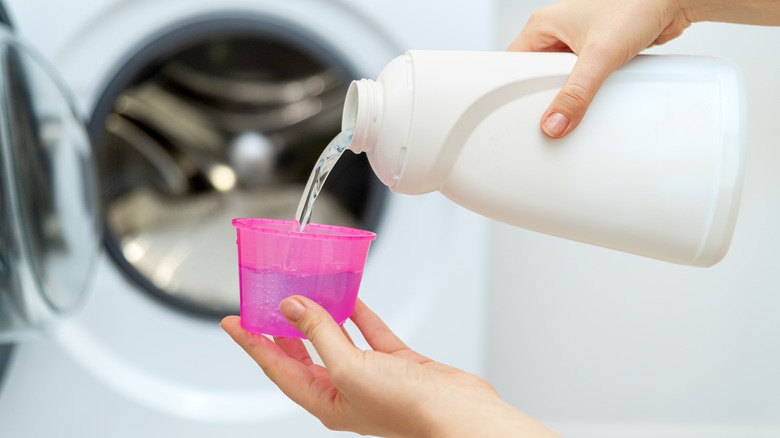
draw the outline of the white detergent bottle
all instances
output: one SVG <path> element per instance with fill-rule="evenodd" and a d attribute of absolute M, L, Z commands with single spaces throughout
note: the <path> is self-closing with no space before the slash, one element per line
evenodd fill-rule
<path fill-rule="evenodd" d="M 394 192 L 417 195 L 437 190 L 465 208 L 494 219 L 539 232 L 671 262 L 697 266 L 712 266 L 727 253 L 736 220 L 743 177 L 746 123 L 743 80 L 737 67 L 722 60 L 701 57 L 641 55 L 611 75 L 600 90 L 577 130 L 559 141 L 546 138 L 540 128 L 540 118 L 571 72 L 577 56 L 564 53 L 410 51 L 390 62 L 375 81 L 365 79 L 351 83 L 345 103 L 342 130 L 354 132 L 350 148 L 355 153 L 365 152 L 376 175 Z"/>

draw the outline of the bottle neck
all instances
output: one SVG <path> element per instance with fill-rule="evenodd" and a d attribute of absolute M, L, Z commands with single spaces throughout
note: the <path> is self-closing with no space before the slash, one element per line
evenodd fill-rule
<path fill-rule="evenodd" d="M 368 152 L 372 150 L 375 145 L 380 119 L 382 92 L 382 87 L 380 83 L 367 79 L 362 79 L 351 82 L 345 100 L 342 118 L 342 132 L 352 131 L 353 135 L 349 148 L 355 153 Z"/>

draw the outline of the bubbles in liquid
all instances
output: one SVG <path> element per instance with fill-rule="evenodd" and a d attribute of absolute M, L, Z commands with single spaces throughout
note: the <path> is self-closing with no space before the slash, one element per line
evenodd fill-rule
<path fill-rule="evenodd" d="M 279 336 L 304 337 L 301 333 L 290 325 L 279 310 L 279 305 L 282 300 L 291 295 L 303 295 L 317 302 L 327 310 L 338 324 L 342 324 L 350 315 L 354 307 L 362 275 L 361 271 L 353 272 L 314 273 L 306 274 L 281 272 L 270 269 L 257 270 L 241 267 L 241 314 L 243 326 L 256 333 L 263 333 Z"/>
<path fill-rule="evenodd" d="M 329 174 L 342 154 L 348 147 L 352 139 L 353 133 L 350 131 L 345 131 L 338 134 L 328 145 L 318 159 L 308 180 L 298 207 L 296 213 L 296 217 L 297 231 L 303 232 L 311 217 L 313 206 Z"/>

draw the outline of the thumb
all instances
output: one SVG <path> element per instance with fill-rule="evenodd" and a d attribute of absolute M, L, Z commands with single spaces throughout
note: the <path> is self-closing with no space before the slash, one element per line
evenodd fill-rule
<path fill-rule="evenodd" d="M 560 138 L 566 136 L 576 128 L 582 120 L 595 95 L 608 76 L 618 67 L 607 66 L 600 60 L 581 55 L 578 59 L 567 80 L 545 112 L 541 121 L 541 127 L 545 134 L 552 138 Z"/>
<path fill-rule="evenodd" d="M 328 312 L 315 302 L 307 298 L 297 295 L 285 299 L 280 304 L 280 310 L 292 325 L 307 337 L 314 347 L 327 367 L 340 362 L 345 357 L 355 351 L 354 346 Z"/>

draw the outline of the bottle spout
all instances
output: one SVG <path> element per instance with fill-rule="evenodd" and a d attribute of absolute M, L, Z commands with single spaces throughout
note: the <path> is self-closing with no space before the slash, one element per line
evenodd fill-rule
<path fill-rule="evenodd" d="M 349 147 L 354 153 L 369 152 L 373 149 L 377 135 L 381 104 L 381 84 L 369 79 L 362 79 L 351 82 L 346 95 L 342 117 L 342 131 L 354 133 Z"/>

